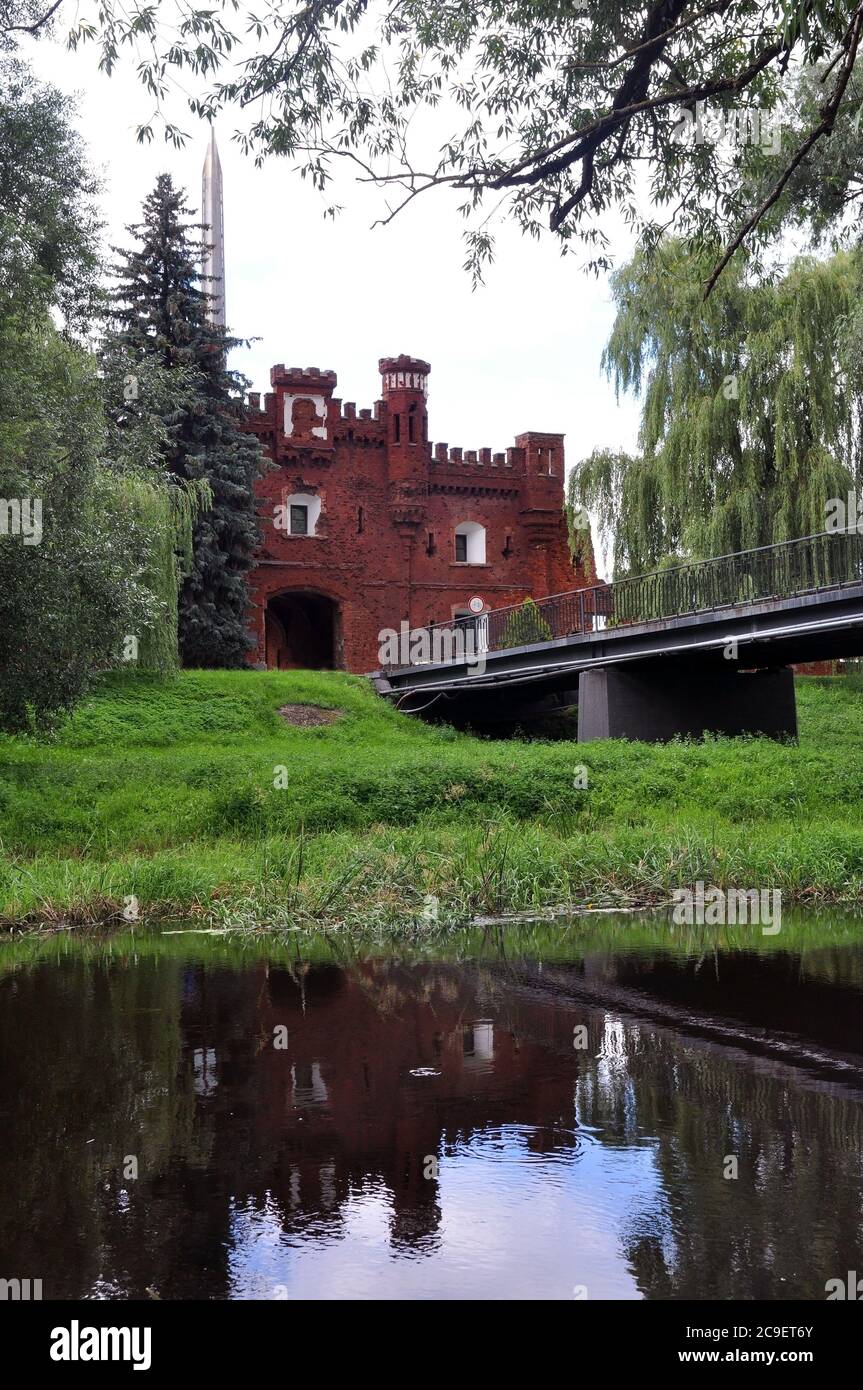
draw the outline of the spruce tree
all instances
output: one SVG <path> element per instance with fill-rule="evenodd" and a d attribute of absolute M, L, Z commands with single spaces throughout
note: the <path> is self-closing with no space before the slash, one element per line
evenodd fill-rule
<path fill-rule="evenodd" d="M 252 643 L 247 631 L 248 590 L 246 576 L 252 566 L 258 538 L 253 487 L 262 467 L 258 442 L 241 428 L 242 393 L 247 381 L 227 367 L 227 353 L 241 341 L 208 320 L 209 294 L 198 261 L 207 229 L 194 221 L 182 190 L 175 188 L 169 175 L 161 175 L 144 204 L 142 222 L 126 229 L 138 244 L 133 250 L 119 250 L 111 301 L 110 345 L 124 349 L 133 359 L 156 358 L 163 367 L 192 375 L 190 384 L 168 423 L 163 463 L 169 476 L 184 485 L 205 480 L 212 492 L 212 505 L 194 523 L 192 568 L 182 585 L 179 601 L 179 648 L 185 666 L 241 667 Z"/>

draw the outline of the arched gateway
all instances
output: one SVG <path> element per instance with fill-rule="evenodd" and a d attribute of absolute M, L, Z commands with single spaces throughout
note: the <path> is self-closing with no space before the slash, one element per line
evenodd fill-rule
<path fill-rule="evenodd" d="M 332 599 L 322 594 L 306 591 L 288 591 L 269 597 L 265 612 L 266 666 L 272 669 L 333 669 L 339 667 L 339 608 Z"/>

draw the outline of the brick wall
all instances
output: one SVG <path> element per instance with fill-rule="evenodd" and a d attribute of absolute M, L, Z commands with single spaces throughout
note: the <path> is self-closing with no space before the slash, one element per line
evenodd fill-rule
<path fill-rule="evenodd" d="M 382 398 L 369 410 L 336 399 L 334 372 L 274 366 L 269 393 L 251 395 L 247 427 L 258 436 L 273 465 L 256 487 L 262 539 L 258 562 L 250 578 L 253 603 L 249 622 L 258 645 L 249 660 L 273 666 L 331 665 L 362 673 L 377 668 L 380 632 L 407 620 L 412 627 L 449 619 L 476 595 L 490 609 L 590 584 L 592 579 L 570 563 L 564 508 L 564 436 L 526 432 L 503 452 L 430 443 L 427 399 L 428 363 L 405 356 L 381 359 Z M 464 522 L 484 528 L 485 557 L 482 563 L 456 561 L 455 529 Z M 315 534 L 290 535 L 288 501 L 292 496 L 308 507 Z"/>

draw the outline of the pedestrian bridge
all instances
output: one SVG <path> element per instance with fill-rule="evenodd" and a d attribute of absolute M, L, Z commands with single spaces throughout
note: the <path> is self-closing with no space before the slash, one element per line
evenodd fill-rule
<path fill-rule="evenodd" d="M 781 738 L 797 734 L 792 664 L 863 654 L 863 535 L 839 532 L 820 534 L 563 593 L 529 604 L 491 610 L 470 621 L 460 620 L 403 633 L 399 652 L 374 675 L 378 690 L 407 711 L 473 722 L 576 698 L 579 706 L 579 742 L 608 736 L 659 740 L 681 735 L 761 733 Z"/>

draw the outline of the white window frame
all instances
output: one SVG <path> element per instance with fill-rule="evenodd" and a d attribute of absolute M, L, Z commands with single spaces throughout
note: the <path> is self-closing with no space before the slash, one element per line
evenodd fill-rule
<path fill-rule="evenodd" d="M 466 559 L 455 563 L 470 565 L 486 564 L 486 529 L 480 523 L 467 521 L 458 524 L 454 529 L 454 536 L 466 536 Z M 453 555 L 455 551 L 455 538 L 453 544 Z"/>
<path fill-rule="evenodd" d="M 321 512 L 321 498 L 312 494 L 298 493 L 287 496 L 282 501 L 284 526 L 279 528 L 283 534 L 292 539 L 299 540 L 314 538 L 317 532 L 317 525 Z M 305 535 L 292 533 L 290 528 L 291 506 L 304 506 L 307 510 L 307 521 L 308 529 Z"/>

